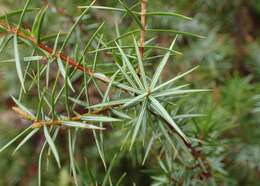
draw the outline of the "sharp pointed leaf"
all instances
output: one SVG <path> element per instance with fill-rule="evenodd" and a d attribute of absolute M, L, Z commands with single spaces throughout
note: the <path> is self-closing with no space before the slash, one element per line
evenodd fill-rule
<path fill-rule="evenodd" d="M 24 79 L 22 69 L 21 60 L 20 62 L 20 57 L 18 47 L 17 33 L 16 35 L 15 33 L 13 41 L 14 49 L 15 62 L 16 66 L 17 74 L 20 81 L 22 87 L 24 91 L 26 91 L 25 88 L 24 83 Z"/>
<path fill-rule="evenodd" d="M 97 130 L 105 130 L 105 128 L 102 128 L 94 125 L 82 123 L 82 122 L 67 121 L 63 121 L 62 124 L 66 126 L 78 128 L 90 129 Z"/>
<path fill-rule="evenodd" d="M 139 102 L 140 102 L 147 96 L 146 92 L 145 94 L 141 94 L 141 95 L 135 97 L 129 101 L 125 103 L 122 107 L 125 108 L 129 107 L 138 103 Z"/>
<path fill-rule="evenodd" d="M 122 57 L 128 68 L 134 79 L 139 87 L 139 88 L 144 89 L 144 88 L 136 72 L 135 71 L 134 67 L 133 66 L 130 62 L 126 55 L 119 45 L 116 43 L 117 46 Z"/>
<path fill-rule="evenodd" d="M 135 21 L 141 29 L 144 29 L 139 18 L 133 13 L 133 11 L 128 8 L 127 5 L 126 5 L 120 0 L 119 1 L 119 3 L 125 8 L 127 12 Z"/>
<path fill-rule="evenodd" d="M 162 92 L 158 93 L 154 95 L 155 98 L 160 97 L 177 95 L 186 94 L 192 93 L 207 92 L 212 90 L 206 89 L 198 89 L 182 90 L 173 90 L 169 89 L 171 90 L 166 90 Z"/>
<path fill-rule="evenodd" d="M 170 52 L 167 52 L 157 68 L 155 73 L 152 79 L 151 84 L 151 89 L 153 89 L 156 85 L 159 79 L 164 68 L 166 64 L 169 59 L 170 56 Z M 176 36 L 171 45 L 169 49 L 172 50 L 174 45 L 175 45 L 176 39 L 177 41 L 177 36 Z"/>
<path fill-rule="evenodd" d="M 127 102 L 131 100 L 133 100 L 128 98 L 126 99 L 121 99 L 107 102 L 94 105 L 92 105 L 86 108 L 91 109 L 96 108 L 109 107 L 114 106 L 112 107 L 117 106 L 119 106 L 126 103 Z"/>
<path fill-rule="evenodd" d="M 146 78 L 146 76 L 143 63 L 140 52 L 139 47 L 138 47 L 136 39 L 134 37 L 134 41 L 136 53 L 137 57 L 138 63 L 139 68 L 142 80 L 145 88 L 149 87 L 148 86 Z"/>
<path fill-rule="evenodd" d="M 48 6 L 47 6 L 43 8 L 38 12 L 38 13 L 33 24 L 32 31 L 33 36 L 36 38 L 37 42 L 40 42 L 40 34 L 42 25 L 46 11 L 48 8 Z"/>
<path fill-rule="evenodd" d="M 151 102 L 152 107 L 157 111 L 159 115 L 169 123 L 180 137 L 187 143 L 190 143 L 190 140 L 188 138 L 182 131 L 178 126 L 173 120 L 169 114 L 165 109 L 156 99 L 151 96 L 149 98 Z"/>
<path fill-rule="evenodd" d="M 95 0 L 93 1 L 92 2 L 89 7 L 85 8 L 85 9 L 77 19 L 71 28 L 68 34 L 65 39 L 61 48 L 61 52 L 63 50 L 72 34 L 76 27 L 79 23 L 80 21 L 87 12 L 88 12 L 89 8 L 90 7 L 97 1 Z"/>
<path fill-rule="evenodd" d="M 18 27 L 19 29 L 21 25 L 26 11 L 27 11 L 29 4 L 31 1 L 32 0 L 27 0 L 24 7 L 19 20 Z"/>
<path fill-rule="evenodd" d="M 74 93 L 75 91 L 69 78 L 67 77 L 68 75 L 66 72 L 66 70 L 63 64 L 61 59 L 59 58 L 57 58 L 57 61 L 59 69 L 65 81 L 67 78 L 67 82 L 70 88 Z"/>
<path fill-rule="evenodd" d="M 117 122 L 122 120 L 119 119 L 105 116 L 91 116 L 85 115 L 87 116 L 81 116 L 80 119 L 84 121 L 95 122 Z"/>
<path fill-rule="evenodd" d="M 0 149 L 0 154 L 2 152 L 16 141 L 22 136 L 26 133 L 31 129 L 31 126 L 29 127 L 24 130 L 10 141 Z"/>
<path fill-rule="evenodd" d="M 142 123 L 146 112 L 147 106 L 147 100 L 145 100 L 142 105 L 142 107 L 136 123 L 135 124 L 133 134 L 131 141 L 130 149 L 130 151 L 135 141 Z"/>
<path fill-rule="evenodd" d="M 19 144 L 15 149 L 13 153 L 14 155 L 27 141 L 31 138 L 33 138 L 31 137 L 39 131 L 38 127 L 37 129 L 33 129 Z"/>
<path fill-rule="evenodd" d="M 179 75 L 178 75 L 172 79 L 164 83 L 163 83 L 160 85 L 154 88 L 152 91 L 153 92 L 172 83 L 183 77 L 197 69 L 199 66 L 197 66 L 193 68 L 188 71 L 183 73 Z"/>
<path fill-rule="evenodd" d="M 44 134 L 48 144 L 49 144 L 51 150 L 54 156 L 59 168 L 61 167 L 60 160 L 60 158 L 57 150 L 52 138 L 51 137 L 49 133 L 48 129 L 46 125 L 44 125 Z"/>
<path fill-rule="evenodd" d="M 103 181 L 102 186 L 106 186 L 107 184 L 107 182 L 111 173 L 113 167 L 115 163 L 115 159 L 116 160 L 118 155 L 116 153 L 110 162 L 110 164 L 105 176 L 104 180 Z"/>

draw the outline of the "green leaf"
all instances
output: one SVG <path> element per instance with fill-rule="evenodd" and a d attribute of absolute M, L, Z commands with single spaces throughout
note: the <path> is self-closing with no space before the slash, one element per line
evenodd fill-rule
<path fill-rule="evenodd" d="M 111 91 L 113 83 L 115 80 L 120 71 L 121 70 L 118 70 L 112 75 L 111 80 L 108 85 L 102 100 L 102 103 L 107 102 L 105 101 L 109 100 L 109 92 Z"/>
<path fill-rule="evenodd" d="M 120 0 L 119 1 L 119 3 L 125 8 L 128 13 L 135 21 L 141 29 L 146 29 L 144 28 L 143 27 L 143 26 L 140 21 L 140 19 L 131 11 L 133 10 L 131 10 L 126 6 L 128 5 L 126 5 Z"/>
<path fill-rule="evenodd" d="M 169 173 L 169 172 L 163 162 L 163 161 L 158 158 L 157 159 L 162 170 L 167 174 Z"/>
<path fill-rule="evenodd" d="M 186 72 L 179 75 L 178 75 L 172 79 L 168 81 L 165 81 L 167 82 L 160 84 L 162 85 L 159 85 L 152 90 L 152 92 L 153 92 L 162 88 L 170 84 L 183 77 L 197 69 L 199 66 L 197 66 L 193 68 Z"/>
<path fill-rule="evenodd" d="M 172 12 L 149 12 L 149 11 L 144 15 L 149 16 L 170 16 L 177 17 L 188 20 L 192 20 L 192 18 L 176 13 Z M 93 6 L 90 8 L 97 9 L 108 11 L 127 12 L 127 10 L 119 8 L 110 7 L 102 6 Z M 131 12 L 136 15 L 141 15 L 141 13 L 140 12 L 132 11 Z M 88 6 L 79 6 L 79 8 L 86 8 L 90 6 Z"/>
<path fill-rule="evenodd" d="M 110 107 L 119 106 L 131 100 L 133 100 L 128 98 L 126 99 L 121 99 L 107 102 L 94 105 L 92 105 L 88 107 L 85 108 L 89 109 L 98 108 L 106 107 Z"/>
<path fill-rule="evenodd" d="M 145 15 L 148 16 L 172 16 L 177 17 L 188 20 L 192 20 L 192 18 L 176 13 L 172 12 L 153 12 L 149 11 L 151 12 L 147 11 Z"/>
<path fill-rule="evenodd" d="M 94 56 L 94 59 L 92 65 L 92 71 L 95 72 L 96 71 L 96 67 L 97 59 L 99 53 L 97 51 Z M 98 40 L 97 46 L 94 48 L 99 49 L 100 47 L 100 43 L 102 42 L 103 34 L 101 34 L 101 36 Z"/>
<path fill-rule="evenodd" d="M 27 57 L 24 57 L 24 61 L 27 62 L 38 61 L 43 59 L 45 57 L 41 56 L 31 56 Z"/>
<path fill-rule="evenodd" d="M 97 180 L 95 176 L 93 174 L 91 170 L 93 169 L 91 169 L 92 167 L 90 169 L 90 166 L 87 158 L 85 158 L 85 162 L 87 162 L 85 164 L 87 176 L 90 178 L 91 185 L 94 185 L 92 186 L 96 185 L 96 180 Z"/>
<path fill-rule="evenodd" d="M 130 150 L 131 150 L 133 145 L 135 141 L 140 128 L 146 112 L 147 106 L 147 100 L 145 100 L 142 105 L 142 107 L 136 123 L 135 124 L 133 134 L 131 141 Z"/>
<path fill-rule="evenodd" d="M 66 121 L 62 121 L 62 124 L 66 126 L 77 128 L 91 129 L 96 130 L 105 130 L 105 128 L 102 128 L 94 125 L 82 123 L 82 122 Z"/>
<path fill-rule="evenodd" d="M 102 6 L 80 6 L 77 8 L 84 9 L 82 8 L 86 9 L 84 8 L 90 8 L 103 10 L 112 11 L 127 12 L 125 9 L 119 8 L 110 7 Z"/>
<path fill-rule="evenodd" d="M 124 173 L 119 179 L 115 185 L 116 186 L 121 186 L 122 184 L 123 179 L 126 177 L 127 173 Z"/>
<path fill-rule="evenodd" d="M 205 36 L 201 36 L 201 35 L 188 32 L 180 31 L 181 30 L 167 29 L 158 29 L 148 28 L 147 27 L 146 32 L 155 33 L 160 33 L 173 34 L 177 34 L 181 35 L 194 37 L 199 38 L 205 38 Z M 140 29 L 134 29 L 119 36 L 110 41 L 109 41 L 105 44 L 109 45 L 123 38 L 134 35 L 135 34 L 140 32 Z M 155 49 L 168 50 L 162 47 L 157 47 L 146 45 L 145 48 L 150 48 L 154 47 Z M 177 54 L 182 55 L 182 53 L 178 51 L 173 50 L 171 51 Z M 121 45 L 121 48 L 131 48 L 128 46 L 122 47 Z"/>
<path fill-rule="evenodd" d="M 155 72 L 151 82 L 150 88 L 153 89 L 156 85 L 158 81 L 165 66 L 167 62 L 168 61 L 170 56 L 170 52 L 167 52 L 162 60 L 159 65 Z M 178 34 L 173 41 L 169 49 L 172 50 L 173 46 L 174 46 L 178 36 Z"/>
<path fill-rule="evenodd" d="M 14 37 L 13 41 L 14 47 L 14 51 L 15 61 L 17 73 L 19 79 L 23 90 L 25 91 L 23 92 L 26 92 L 24 84 L 24 82 L 22 68 L 19 54 L 18 47 L 17 34 L 15 34 Z"/>
<path fill-rule="evenodd" d="M 141 91 L 132 87 L 130 87 L 124 84 L 114 81 L 113 80 L 113 85 L 124 90 L 128 90 L 127 91 L 139 94 L 142 93 Z M 97 79 L 98 79 L 104 82 L 109 83 L 111 82 L 111 79 L 105 75 L 101 73 L 94 73 L 93 76 L 94 77 Z"/>
<path fill-rule="evenodd" d="M 88 102 L 73 98 L 74 97 L 69 97 L 70 102 L 71 101 L 75 103 L 73 104 L 77 104 L 81 106 L 88 107 L 89 106 Z"/>
<path fill-rule="evenodd" d="M 158 93 L 154 95 L 155 98 L 160 97 L 169 96 L 176 95 L 185 94 L 192 93 L 205 92 L 212 91 L 208 89 L 196 89 L 184 90 L 180 90 L 172 89 L 174 90 L 169 89 L 171 90 L 165 90 L 162 92 Z"/>
<path fill-rule="evenodd" d="M 131 78 L 127 73 L 126 70 L 121 67 L 119 63 L 118 65 L 118 63 L 115 59 L 115 63 L 119 69 L 120 70 L 127 81 L 133 88 L 137 88 L 137 87 Z"/>
<path fill-rule="evenodd" d="M 72 98 L 74 97 L 69 97 L 69 100 L 73 102 L 75 103 L 73 104 L 77 104 L 81 106 L 87 107 L 90 105 L 86 102 L 78 99 Z"/>
<path fill-rule="evenodd" d="M 71 137 L 71 131 L 69 128 L 68 135 L 69 149 L 70 165 L 72 172 L 74 180 L 75 185 L 78 186 L 77 175 L 76 171 L 75 160 L 73 154 L 72 140 Z"/>
<path fill-rule="evenodd" d="M 184 114 L 180 115 L 177 115 L 172 118 L 175 119 L 184 119 L 191 118 L 200 117 L 204 117 L 207 115 L 201 114 Z"/>
<path fill-rule="evenodd" d="M 22 21 L 24 17 L 25 13 L 27 10 L 29 4 L 31 0 L 27 0 L 22 12 L 19 20 L 18 27 L 19 28 L 20 28 Z"/>
<path fill-rule="evenodd" d="M 7 45 L 12 38 L 12 36 L 5 36 L 7 37 L 2 37 L 0 43 L 0 54 L 1 54 L 3 50 L 7 47 Z M 0 28 L 1 30 L 1 26 Z"/>
<path fill-rule="evenodd" d="M 5 19 L 7 17 L 15 16 L 20 14 L 25 10 L 23 9 L 20 9 L 6 13 L 5 14 L 0 16 L 0 19 Z M 27 12 L 31 12 L 37 10 L 39 10 L 39 8 L 28 8 L 24 11 Z"/>
<path fill-rule="evenodd" d="M 176 156 L 177 154 L 178 156 L 178 151 L 173 141 L 173 140 L 169 134 L 169 133 L 166 128 L 167 127 L 163 125 L 161 121 L 159 121 L 158 124 L 161 131 L 163 135 L 171 146 L 174 151 L 175 151 L 174 156 L 175 158 Z"/>
<path fill-rule="evenodd" d="M 49 133 L 48 129 L 46 125 L 44 125 L 44 134 L 48 144 L 49 144 L 51 150 L 54 156 L 59 168 L 61 167 L 59 155 L 55 145 Z"/>
<path fill-rule="evenodd" d="M 47 143 L 46 140 L 45 140 L 40 152 L 38 162 L 38 186 L 41 186 L 42 172 L 42 159 L 43 153 Z"/>
<path fill-rule="evenodd" d="M 154 32 L 158 33 L 156 32 L 169 33 L 167 34 L 171 33 L 174 34 L 185 35 L 194 37 L 203 39 L 204 38 L 206 37 L 201 35 L 188 32 L 180 31 L 181 30 L 167 29 L 150 29 L 152 28 L 148 29 L 150 28 L 146 29 L 147 32 Z"/>
<path fill-rule="evenodd" d="M 107 165 L 105 159 L 103 148 L 103 145 L 101 144 L 100 143 L 95 130 L 93 130 L 93 134 L 97 148 L 99 155 L 104 166 L 105 170 L 107 170 Z"/>
<path fill-rule="evenodd" d="M 132 119 L 130 116 L 124 113 L 114 109 L 111 109 L 111 112 L 115 115 L 119 117 L 125 119 L 129 119 L 127 120 Z"/>
<path fill-rule="evenodd" d="M 178 126 L 173 120 L 169 114 L 165 109 L 154 97 L 150 96 L 149 97 L 149 98 L 151 102 L 151 104 L 155 111 L 157 111 L 160 116 L 164 119 L 173 127 L 175 131 L 186 143 L 190 143 L 190 140 L 188 138 L 182 131 Z"/>
<path fill-rule="evenodd" d="M 166 89 L 168 90 L 167 91 L 170 91 L 180 90 L 184 88 L 189 86 L 191 84 L 185 84 L 183 85 L 177 86 L 170 89 Z M 162 89 L 164 90 L 160 90 L 163 92 L 165 91 L 167 90 Z M 158 90 L 157 87 L 153 90 Z M 156 91 L 151 91 L 153 93 Z M 154 95 L 156 95 L 155 93 Z M 161 93 L 161 92 L 160 92 L 160 93 Z"/>
<path fill-rule="evenodd" d="M 19 144 L 15 149 L 13 153 L 14 154 L 28 141 L 31 137 L 39 131 L 38 127 L 37 129 L 33 129 Z"/>
<path fill-rule="evenodd" d="M 85 115 L 87 116 L 81 116 L 80 119 L 84 121 L 95 122 L 117 122 L 121 121 L 120 119 L 112 118 L 113 117 L 101 116 L 91 116 Z"/>
<path fill-rule="evenodd" d="M 77 19 L 71 28 L 68 34 L 65 39 L 61 48 L 61 52 L 63 50 L 72 34 L 76 27 L 79 23 L 80 21 L 87 12 L 88 12 L 89 8 L 90 7 L 97 1 L 96 0 L 92 1 L 92 2 L 89 7 L 85 9 Z"/>
<path fill-rule="evenodd" d="M 148 86 L 147 79 L 146 81 L 146 76 L 143 63 L 140 52 L 139 48 L 137 44 L 137 42 L 134 36 L 134 40 L 136 55 L 137 55 L 138 65 L 140 72 L 143 83 L 145 88 L 149 87 Z"/>
<path fill-rule="evenodd" d="M 115 163 L 115 159 L 116 160 L 118 155 L 116 154 L 115 154 L 112 159 L 110 163 L 109 167 L 106 173 L 105 177 L 103 181 L 102 186 L 106 186 L 108 180 L 111 173 L 113 167 Z"/>
<path fill-rule="evenodd" d="M 51 137 L 51 138 L 53 142 L 54 143 L 60 131 L 61 127 L 57 126 L 59 127 L 56 127 Z M 48 168 L 48 167 L 52 151 L 51 147 L 49 145 L 47 152 L 47 163 L 46 161 L 47 165 L 47 170 Z M 53 129 L 52 131 L 53 127 L 51 125 L 49 134 L 53 131 Z M 45 141 L 48 143 L 46 139 Z"/>
<path fill-rule="evenodd" d="M 135 29 L 133 30 L 132 30 L 128 32 L 124 33 L 119 36 L 118 36 L 112 40 L 109 41 L 105 44 L 108 45 L 109 45 L 115 42 L 116 41 L 123 39 L 125 37 L 131 36 L 135 34 L 140 32 L 140 29 Z"/>
<path fill-rule="evenodd" d="M 66 81 L 67 78 L 67 82 L 70 88 L 74 93 L 75 91 L 69 78 L 67 77 L 68 75 L 66 72 L 65 68 L 61 59 L 58 57 L 57 60 L 58 66 L 61 73 L 65 81 Z"/>
<path fill-rule="evenodd" d="M 56 54 L 59 41 L 60 35 L 62 33 L 59 32 L 56 37 L 55 40 L 54 44 L 53 51 L 52 55 L 55 55 Z"/>
<path fill-rule="evenodd" d="M 137 74 L 134 69 L 134 68 L 128 59 L 126 55 L 119 45 L 116 43 L 116 45 L 118 48 L 121 55 L 127 66 L 130 71 L 130 72 L 132 75 L 132 76 L 136 82 L 139 87 L 139 88 L 144 89 L 144 88 Z"/>
<path fill-rule="evenodd" d="M 155 139 L 155 136 L 153 135 L 149 142 L 147 147 L 146 150 L 144 158 L 142 162 L 142 165 L 144 165 L 146 160 L 147 160 L 148 156 L 152 146 Z"/>
<path fill-rule="evenodd" d="M 169 48 L 165 48 L 160 46 L 149 45 L 145 45 L 144 48 L 147 49 L 154 49 L 154 50 L 156 49 L 169 52 L 179 55 L 184 55 L 180 52 L 175 50 L 170 50 Z M 117 49 L 117 47 L 111 46 L 112 47 L 107 47 L 103 48 L 90 51 L 88 53 L 92 54 L 93 53 L 104 51 L 112 50 Z M 121 49 L 130 49 L 135 48 L 135 46 L 120 46 Z M 114 40 L 113 41 L 114 43 Z"/>
<path fill-rule="evenodd" d="M 40 101 L 38 103 L 36 115 L 36 121 L 39 121 L 41 118 L 43 110 L 43 105 L 44 101 L 43 103 L 44 99 L 45 89 L 40 93 L 40 91 L 38 91 Z"/>
<path fill-rule="evenodd" d="M 56 39 L 58 34 L 61 36 L 59 37 L 67 37 L 65 36 L 69 33 L 65 32 L 60 32 L 58 33 L 50 34 L 42 36 L 41 37 L 41 42 L 45 41 L 49 41 L 53 39 Z"/>
<path fill-rule="evenodd" d="M 101 23 L 94 33 L 88 41 L 88 42 L 85 47 L 83 51 L 81 59 L 79 61 L 80 63 L 83 59 L 83 57 L 86 53 L 92 42 L 95 38 L 99 32 L 102 28 L 104 24 L 104 23 L 105 22 Z"/>
<path fill-rule="evenodd" d="M 5 145 L 0 149 L 0 154 L 2 152 L 16 141 L 22 136 L 26 133 L 31 129 L 31 126 L 27 128 L 20 133 Z"/>
<path fill-rule="evenodd" d="M 145 94 L 142 94 L 133 98 L 127 102 L 125 103 L 123 103 L 125 104 L 121 107 L 126 108 L 133 105 L 138 103 L 142 101 L 144 97 L 145 98 L 147 95 L 147 93 L 143 93 Z"/>
<path fill-rule="evenodd" d="M 41 28 L 44 18 L 46 11 L 48 8 L 48 6 L 47 6 L 43 8 L 38 12 L 38 13 L 33 24 L 32 31 L 33 36 L 36 38 L 38 44 L 39 41 L 40 43 L 40 36 Z"/>

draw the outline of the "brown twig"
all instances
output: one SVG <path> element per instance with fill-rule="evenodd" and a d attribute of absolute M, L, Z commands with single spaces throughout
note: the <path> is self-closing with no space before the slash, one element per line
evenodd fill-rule
<path fill-rule="evenodd" d="M 141 47 L 140 45 L 140 52 L 143 59 L 144 53 L 145 40 L 146 26 L 146 16 L 147 6 L 148 0 L 141 0 L 141 21 L 142 27 L 141 32 L 140 43 Z"/>
<path fill-rule="evenodd" d="M 13 111 L 23 119 L 31 122 L 32 124 L 32 128 L 40 128 L 44 126 L 45 125 L 50 126 L 63 125 L 61 124 L 65 121 L 81 121 L 81 117 L 84 115 L 84 116 L 91 115 L 97 115 L 101 112 L 97 111 L 85 114 L 78 116 L 70 117 L 72 118 L 67 118 L 64 120 L 53 119 L 47 120 L 35 120 L 37 119 L 20 109 L 21 108 L 16 107 L 12 107 Z"/>

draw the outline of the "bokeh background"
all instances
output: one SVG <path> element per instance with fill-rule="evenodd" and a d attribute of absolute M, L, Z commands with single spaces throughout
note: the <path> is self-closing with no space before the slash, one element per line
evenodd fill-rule
<path fill-rule="evenodd" d="M 211 149 L 214 153 L 215 162 L 221 173 L 219 185 L 258 186 L 260 181 L 260 81 L 260 0 L 254 0 L 167 0 L 149 0 L 148 10 L 174 11 L 192 17 L 193 21 L 185 21 L 174 18 L 166 18 L 154 17 L 148 20 L 148 26 L 155 28 L 177 29 L 204 35 L 204 39 L 181 37 L 178 43 L 178 48 L 185 55 L 177 57 L 164 73 L 166 78 L 172 74 L 192 67 L 196 65 L 200 65 L 199 69 L 185 80 L 197 88 L 211 88 L 213 91 L 206 94 L 193 96 L 189 100 L 189 104 L 193 104 L 195 109 L 207 117 L 195 120 L 202 126 L 201 139 L 214 138 L 216 143 Z M 37 166 L 38 156 L 43 138 L 41 135 L 36 135 L 16 154 L 12 155 L 15 145 L 0 154 L 0 185 L 7 186 L 19 185 L 23 186 L 36 185 L 37 181 Z M 16 75 L 14 64 L 7 62 L 13 57 L 11 44 L 9 48 L 1 51 L 0 58 L 0 146 L 2 146 L 28 124 L 17 117 L 11 109 L 14 104 L 9 95 L 17 95 L 19 82 Z M 84 0 L 65 0 L 61 1 L 49 0 L 53 5 L 44 24 L 46 33 L 58 32 L 58 30 L 67 30 L 72 25 L 70 20 L 81 12 L 76 6 L 88 4 Z M 152 181 L 148 174 L 141 170 L 145 170 L 126 155 L 124 156 L 113 171 L 114 176 L 120 176 L 124 172 L 128 173 L 124 185 L 130 185 L 134 182 L 138 185 L 150 185 Z M 105 175 L 100 169 L 100 163 L 93 139 L 81 141 L 79 149 L 86 158 L 81 160 L 82 172 L 83 177 L 88 175 L 88 166 L 92 169 L 97 178 Z M 64 167 L 58 172 L 51 164 L 45 176 L 47 178 L 45 184 L 49 186 L 54 185 L 73 185 L 66 162 L 67 154 L 63 153 Z M 106 20 L 107 37 L 113 37 L 114 31 L 114 19 L 119 19 L 120 15 L 99 11 L 92 11 L 92 16 L 88 25 L 83 28 L 87 32 L 93 30 L 101 20 Z M 25 2 L 14 0 L 0 0 L 0 14 L 22 7 Z M 167 47 L 174 36 L 166 33 L 151 36 L 147 34 L 147 39 L 154 37 L 158 45 Z M 119 6 L 117 0 L 98 0 L 97 4 L 107 6 Z M 120 27 L 122 33 L 131 29 L 133 23 L 126 18 Z M 40 7 L 44 5 L 45 1 L 36 0 L 31 3 L 31 7 Z M 33 14 L 26 16 L 25 26 L 30 26 L 34 18 Z M 118 145 L 112 145 L 107 154 L 111 154 L 118 149 Z M 116 143 L 116 139 L 110 136 L 111 144 Z M 55 7 L 64 11 L 62 16 Z M 133 0 L 125 0 L 126 3 L 133 4 Z M 33 96 L 27 101 L 33 103 Z M 87 132 L 85 136 L 91 136 Z M 63 144 L 61 138 L 59 144 Z M 17 22 L 18 18 L 12 20 Z"/>

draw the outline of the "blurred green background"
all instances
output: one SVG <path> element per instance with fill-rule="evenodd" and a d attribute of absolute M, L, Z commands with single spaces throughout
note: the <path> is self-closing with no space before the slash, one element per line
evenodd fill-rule
<path fill-rule="evenodd" d="M 218 179 L 220 185 L 258 186 L 260 181 L 260 82 L 260 0 L 171 0 L 148 0 L 148 10 L 173 11 L 192 17 L 193 21 L 185 21 L 173 18 L 167 18 L 154 17 L 148 20 L 149 27 L 157 28 L 178 29 L 203 35 L 206 39 L 196 39 L 182 36 L 178 42 L 178 50 L 184 52 L 183 56 L 178 56 L 165 72 L 165 77 L 174 73 L 190 68 L 195 65 L 200 65 L 200 67 L 187 81 L 197 88 L 210 88 L 214 91 L 206 94 L 193 96 L 187 103 L 194 105 L 196 110 L 206 115 L 206 118 L 201 118 L 192 121 L 200 124 L 202 138 L 217 140 L 215 146 L 208 146 L 209 156 L 217 162 L 221 175 Z M 37 184 L 37 161 L 43 136 L 36 135 L 18 152 L 12 156 L 15 145 L 0 154 L 0 185 L 11 186 L 18 185 L 25 186 Z M 13 104 L 9 95 L 18 95 L 18 81 L 15 68 L 12 64 L 4 62 L 12 56 L 12 49 L 10 45 L 10 51 L 6 50 L 0 57 L 0 146 L 2 146 L 18 133 L 27 123 L 19 119 L 11 110 Z M 61 1 L 49 0 L 53 5 L 64 10 L 67 17 L 61 16 L 55 8 L 51 8 L 49 15 L 44 23 L 46 33 L 58 32 L 60 30 L 66 31 L 71 25 L 69 17 L 74 17 L 80 13 L 76 6 L 89 4 L 82 0 L 65 0 Z M 134 182 L 138 185 L 150 185 L 152 181 L 151 177 L 143 170 L 154 168 L 152 163 L 141 167 L 134 160 L 130 159 L 131 155 L 127 153 L 121 157 L 113 171 L 113 175 L 119 179 L 123 172 L 128 172 L 123 185 L 130 185 Z M 88 166 L 90 167 L 94 176 L 101 179 L 104 174 L 95 145 L 91 136 L 87 132 L 82 136 L 90 136 L 87 140 L 82 140 L 78 148 L 84 158 L 79 158 L 82 177 L 89 178 Z M 73 181 L 69 174 L 66 153 L 63 153 L 64 167 L 59 172 L 51 163 L 44 175 L 46 180 L 44 184 L 49 186 L 56 185 L 73 185 Z M 115 32 L 113 18 L 120 18 L 119 15 L 108 12 L 96 11 L 88 24 L 87 32 L 93 30 L 96 22 L 106 21 L 107 37 L 113 37 Z M 25 2 L 14 0 L 0 0 L 0 14 L 22 7 Z M 112 156 L 114 152 L 118 150 L 119 146 L 115 144 L 120 134 L 114 133 L 107 138 L 111 145 L 107 150 L 107 154 Z M 167 47 L 174 35 L 164 34 L 154 36 L 158 45 Z M 107 6 L 120 6 L 116 0 L 98 0 L 97 4 Z M 121 33 L 131 28 L 132 24 L 127 19 L 120 25 Z M 39 7 L 43 6 L 44 2 L 34 0 L 30 6 Z M 26 25 L 30 25 L 34 17 L 31 13 L 26 18 Z M 61 152 L 63 143 L 61 137 L 59 143 Z M 130 5 L 136 1 L 124 0 Z M 148 34 L 147 39 L 152 36 Z"/>

